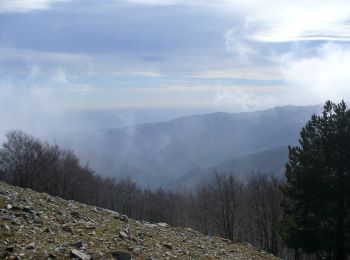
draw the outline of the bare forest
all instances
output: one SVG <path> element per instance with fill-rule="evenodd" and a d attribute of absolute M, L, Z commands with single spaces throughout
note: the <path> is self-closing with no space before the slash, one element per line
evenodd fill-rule
<path fill-rule="evenodd" d="M 211 179 L 201 184 L 194 190 L 182 190 L 172 191 L 160 188 L 154 190 L 141 187 L 128 179 L 120 179 L 104 178 L 97 175 L 87 166 L 82 166 L 72 151 L 64 150 L 57 146 L 42 141 L 21 131 L 12 131 L 7 134 L 7 140 L 3 145 L 0 151 L 1 179 L 11 184 L 71 200 L 110 209 L 135 219 L 144 220 L 154 223 L 164 222 L 174 226 L 194 228 L 205 234 L 223 237 L 235 241 L 247 242 L 269 252 L 279 255 L 284 254 L 284 248 L 278 233 L 278 223 L 282 214 L 280 204 L 282 197 L 280 187 L 282 180 L 269 174 L 252 174 L 246 183 L 241 181 L 233 175 L 223 175 L 213 172 Z"/>

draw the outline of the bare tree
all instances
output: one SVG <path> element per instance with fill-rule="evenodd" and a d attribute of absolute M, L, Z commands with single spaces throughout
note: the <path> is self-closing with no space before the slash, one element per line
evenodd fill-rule
<path fill-rule="evenodd" d="M 240 206 L 240 202 L 242 197 L 242 183 L 237 178 L 232 175 L 220 175 L 216 172 L 212 181 L 203 185 L 199 192 L 199 196 L 201 197 L 201 207 L 215 226 L 218 233 L 223 237 L 233 240 L 235 239 L 236 230 L 238 218 L 238 210 Z"/>
<path fill-rule="evenodd" d="M 278 234 L 278 224 L 281 219 L 282 211 L 280 206 L 282 198 L 280 188 L 282 184 L 282 180 L 272 175 L 260 174 L 254 174 L 249 178 L 246 191 L 247 200 L 250 213 L 250 219 L 253 237 L 253 243 L 259 246 L 260 248 L 275 254 L 279 254 L 282 249 L 281 239 Z"/>
<path fill-rule="evenodd" d="M 2 170 L 6 172 L 10 176 L 10 180 L 13 184 L 18 185 L 22 187 L 31 187 L 38 177 L 40 171 L 38 171 L 42 166 L 44 162 L 44 147 L 39 140 L 33 137 L 28 135 L 21 131 L 11 131 L 6 134 L 7 140 L 3 145 L 0 151 L 0 156 L 1 166 Z"/>
<path fill-rule="evenodd" d="M 15 185 L 30 188 L 64 198 L 111 209 L 134 218 L 155 222 L 165 222 L 171 225 L 192 227 L 206 234 L 217 235 L 233 240 L 247 241 L 267 251 L 281 255 L 282 251 L 282 244 L 277 232 L 277 226 L 281 216 L 280 204 L 282 197 L 280 190 L 281 180 L 271 175 L 253 174 L 245 184 L 233 175 L 224 175 L 215 173 L 212 178 L 191 192 L 182 190 L 172 191 L 161 188 L 156 190 L 141 188 L 129 179 L 119 180 L 97 176 L 88 166 L 82 167 L 79 160 L 73 152 L 62 149 L 56 145 L 50 145 L 20 131 L 11 131 L 6 135 L 7 140 L 0 149 L 0 178 Z"/>

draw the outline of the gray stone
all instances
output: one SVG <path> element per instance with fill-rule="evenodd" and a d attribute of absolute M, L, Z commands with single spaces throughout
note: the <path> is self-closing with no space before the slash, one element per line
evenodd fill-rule
<path fill-rule="evenodd" d="M 72 233 L 73 233 L 73 229 L 69 226 L 63 226 L 62 229 L 67 232 Z"/>
<path fill-rule="evenodd" d="M 101 252 L 97 253 L 93 253 L 92 255 L 92 259 L 107 259 L 103 256 L 105 255 Z"/>
<path fill-rule="evenodd" d="M 126 215 L 122 215 L 118 218 L 121 218 L 119 219 L 125 222 L 128 222 L 128 217 Z"/>
<path fill-rule="evenodd" d="M 79 241 L 71 244 L 70 245 L 75 247 L 79 249 L 83 247 L 84 246 L 82 241 Z"/>
<path fill-rule="evenodd" d="M 124 239 L 128 238 L 128 234 L 126 232 L 122 231 L 119 232 L 119 237 Z"/>
<path fill-rule="evenodd" d="M 132 249 L 132 250 L 135 254 L 139 254 L 144 248 L 143 246 L 137 246 Z"/>
<path fill-rule="evenodd" d="M 163 246 L 168 249 L 172 250 L 173 248 L 172 244 L 170 243 L 164 243 Z"/>
<path fill-rule="evenodd" d="M 158 226 L 156 224 L 146 223 L 144 223 L 144 226 L 150 228 L 155 228 Z"/>
<path fill-rule="evenodd" d="M 88 229 L 92 230 L 96 228 L 95 224 L 91 223 L 87 223 L 85 226 L 86 229 Z"/>
<path fill-rule="evenodd" d="M 33 241 L 31 244 L 30 242 L 29 246 L 28 244 L 26 248 L 27 250 L 31 250 L 35 249 L 35 245 Z"/>
<path fill-rule="evenodd" d="M 64 246 L 60 245 L 60 246 L 55 248 L 54 250 L 57 252 L 64 252 L 66 248 Z"/>
<path fill-rule="evenodd" d="M 6 224 L 2 225 L 2 226 L 5 230 L 6 231 L 10 231 L 11 230 L 9 226 Z"/>
<path fill-rule="evenodd" d="M 90 260 L 91 258 L 91 256 L 84 253 L 75 249 L 72 249 L 71 252 L 71 256 L 75 258 L 77 258 L 81 260 Z"/>
<path fill-rule="evenodd" d="M 121 251 L 114 251 L 116 252 L 112 252 L 112 256 L 113 256 L 115 260 L 131 260 L 131 254 L 127 252 Z"/>
<path fill-rule="evenodd" d="M 47 233 L 50 233 L 51 231 L 49 227 L 46 227 L 46 229 L 45 227 L 43 231 Z"/>
<path fill-rule="evenodd" d="M 21 224 L 20 220 L 15 217 L 11 218 L 11 223 L 14 225 L 20 225 Z"/>

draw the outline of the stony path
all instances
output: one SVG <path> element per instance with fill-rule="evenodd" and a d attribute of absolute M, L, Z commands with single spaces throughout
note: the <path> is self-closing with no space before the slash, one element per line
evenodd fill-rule
<path fill-rule="evenodd" d="M 234 244 L 224 239 L 205 236 L 191 229 L 175 228 L 163 223 L 153 224 L 133 220 L 112 211 L 82 204 L 72 201 L 68 201 L 42 193 L 37 193 L 28 189 L 22 189 L 0 182 L 0 258 L 11 259 L 55 259 L 69 258 L 88 259 L 130 259 L 130 255 L 134 259 L 189 259 L 279 259 L 263 252 L 259 252 L 250 245 Z"/>

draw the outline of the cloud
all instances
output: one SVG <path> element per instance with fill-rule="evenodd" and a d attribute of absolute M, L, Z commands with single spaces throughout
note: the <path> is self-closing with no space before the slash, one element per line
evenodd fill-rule
<path fill-rule="evenodd" d="M 224 36 L 226 47 L 229 52 L 236 54 L 242 59 L 246 59 L 250 56 L 255 54 L 257 52 L 252 48 L 250 47 L 245 38 L 243 33 L 244 29 L 241 28 L 241 26 L 237 27 L 231 29 L 227 31 L 226 32 Z"/>
<path fill-rule="evenodd" d="M 14 86 L 9 83 L 7 84 L 1 83 L 0 88 L 1 93 L 0 98 L 0 116 L 6 124 L 1 124 L 0 131 L 1 136 L 6 131 L 13 129 L 23 129 L 32 132 L 38 132 L 46 130 L 53 130 L 49 125 L 56 119 L 63 109 L 64 103 L 58 101 L 55 97 L 55 92 L 47 88 L 38 87 L 24 88 L 19 88 L 18 86 Z"/>
<path fill-rule="evenodd" d="M 329 99 L 331 100 L 338 101 L 344 99 L 350 100 L 350 76 L 349 72 L 350 64 L 350 46 L 346 46 L 334 43 L 325 43 L 316 49 L 315 54 L 308 57 L 297 57 L 292 53 L 283 55 L 280 60 L 281 68 L 284 77 L 289 84 L 287 95 L 295 102 L 312 103 L 318 103 Z"/>
<path fill-rule="evenodd" d="M 298 0 L 266 1 L 249 0 L 247 1 L 230 1 L 227 3 L 244 17 L 245 25 L 247 29 L 245 32 L 247 38 L 254 41 L 269 42 L 307 41 L 320 40 L 346 41 L 350 41 L 350 27 L 348 22 L 350 17 L 350 2 L 345 0 L 325 1 L 319 1 L 315 0 L 307 1 Z"/>
<path fill-rule="evenodd" d="M 283 76 L 279 69 L 275 67 L 263 66 L 262 67 L 258 66 L 252 66 L 248 67 L 244 67 L 232 69 L 212 70 L 204 70 L 197 73 L 193 74 L 193 77 L 206 78 L 234 78 L 258 80 L 283 80 Z"/>
<path fill-rule="evenodd" d="M 92 69 L 90 63 L 93 59 L 93 57 L 86 55 L 71 53 L 64 53 L 43 51 L 39 51 L 27 49 L 20 49 L 4 47 L 0 47 L 0 67 L 2 71 L 5 71 L 9 74 L 15 74 L 22 73 L 28 75 L 35 76 L 39 73 L 50 72 L 56 72 L 59 67 L 64 67 L 72 73 L 90 73 Z"/>
<path fill-rule="evenodd" d="M 273 3 L 274 8 L 268 9 L 261 6 L 262 9 L 247 15 L 246 19 L 249 24 L 254 25 L 256 29 L 250 34 L 250 39 L 258 41 L 269 42 L 308 41 L 317 40 L 350 41 L 350 28 L 348 22 L 350 15 L 350 3 L 347 1 L 333 1 L 329 2 L 311 1 L 282 1 L 277 3 Z"/>
<path fill-rule="evenodd" d="M 3 13 L 19 13 L 32 11 L 37 10 L 43 10 L 48 9 L 57 3 L 68 1 L 69 0 L 2 0 L 0 3 L 0 14 Z"/>
<path fill-rule="evenodd" d="M 250 40 L 265 42 L 276 42 L 325 40 L 342 41 L 350 41 L 350 27 L 349 23 L 350 15 L 350 2 L 346 0 L 323 1 L 315 0 L 306 1 L 302 0 L 283 0 L 279 1 L 269 0 L 262 1 L 258 0 L 210 0 L 195 0 L 191 1 L 179 0 L 127 0 L 127 2 L 135 4 L 152 5 L 194 5 L 211 8 L 215 7 L 225 13 L 230 13 L 236 16 L 243 18 L 245 25 L 244 35 Z M 241 28 L 241 24 L 227 31 L 226 34 L 232 41 L 232 32 L 235 37 L 237 28 Z M 238 51 L 245 53 L 249 48 L 243 46 L 239 46 Z"/>
<path fill-rule="evenodd" d="M 82 98 L 86 90 L 83 85 L 74 84 L 70 81 L 64 69 L 58 69 L 49 73 L 39 66 L 33 66 L 28 74 L 21 76 L 21 80 L 16 79 L 16 77 L 0 78 L 0 118 L 6 123 L 0 125 L 0 139 L 6 131 L 13 129 L 22 129 L 31 133 L 40 134 L 55 131 L 65 131 L 74 129 L 78 129 L 85 124 L 78 118 L 75 122 L 70 120 L 70 113 L 80 106 L 82 106 Z M 44 85 L 42 82 L 43 77 L 46 77 Z"/>
<path fill-rule="evenodd" d="M 256 88 L 258 87 L 238 88 L 240 87 L 227 89 L 218 88 L 212 102 L 218 106 L 225 106 L 235 110 L 236 111 L 248 111 L 271 107 L 271 104 L 278 105 L 284 105 L 283 100 L 278 98 L 275 94 L 279 92 L 279 89 L 283 89 L 284 86 L 277 87 L 272 87 Z"/>
<path fill-rule="evenodd" d="M 152 5 L 201 5 L 210 3 L 216 1 L 212 1 L 194 0 L 190 1 L 184 0 L 126 0 L 126 2 L 133 3 L 133 4 Z"/>
<path fill-rule="evenodd" d="M 58 0 L 0 1 L 0 12 L 27 12 L 35 10 L 52 9 L 48 12 L 36 12 L 30 15 L 19 13 L 4 16 L 0 29 L 2 40 L 0 44 L 0 84 L 17 88 L 33 88 L 33 92 L 28 92 L 28 101 L 38 104 L 45 104 L 40 97 L 40 92 L 59 107 L 76 105 L 90 108 L 140 106 L 158 105 L 168 103 L 179 105 L 188 104 L 207 104 L 214 102 L 235 105 L 254 104 L 258 107 L 279 105 L 285 103 L 320 103 L 326 98 L 345 98 L 350 96 L 345 86 L 350 82 L 346 69 L 350 67 L 347 42 L 350 38 L 350 2 L 341 0 L 328 2 L 293 0 L 267 1 L 249 0 L 242 1 L 230 0 L 104 0 L 86 0 L 68 1 L 58 9 L 52 8 L 62 2 Z M 67 102 L 61 106 L 52 92 Z M 12 94 L 13 106 L 18 106 L 16 96 Z M 25 100 L 25 94 L 21 94 L 19 100 Z M 13 80 L 7 85 L 6 79 Z M 272 81 L 263 83 L 256 81 Z"/>

